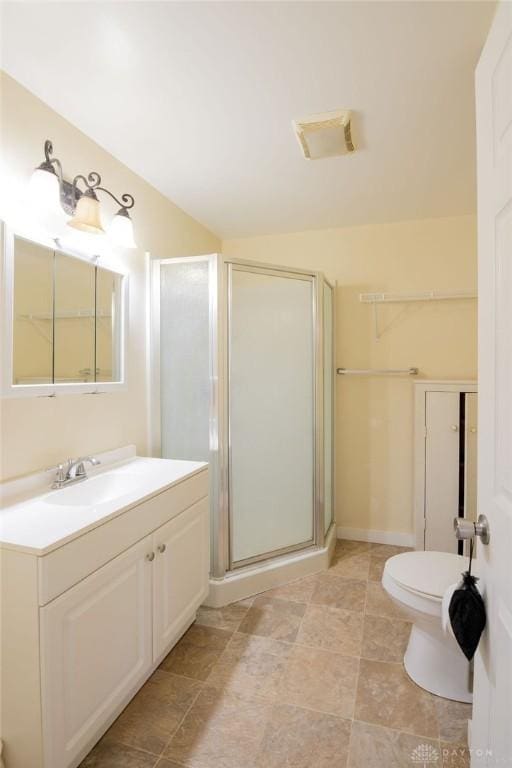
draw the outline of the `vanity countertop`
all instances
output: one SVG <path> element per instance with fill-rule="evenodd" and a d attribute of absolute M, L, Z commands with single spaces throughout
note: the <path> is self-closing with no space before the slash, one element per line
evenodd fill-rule
<path fill-rule="evenodd" d="M 0 549 L 10 549 L 38 556 L 42 556 L 97 527 L 137 505 L 206 469 L 208 464 L 203 462 L 133 457 L 91 473 L 87 480 L 56 490 L 42 488 L 28 497 L 26 493 L 16 498 L 9 495 L 0 509 Z"/>

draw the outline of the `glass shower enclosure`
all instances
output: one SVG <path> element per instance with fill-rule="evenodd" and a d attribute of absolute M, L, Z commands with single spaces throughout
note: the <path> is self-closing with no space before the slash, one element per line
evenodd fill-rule
<path fill-rule="evenodd" d="M 334 412 L 334 288 L 321 273 L 213 255 L 180 259 L 155 260 L 152 265 L 152 453 L 167 458 L 209 461 L 211 505 L 211 573 L 214 580 L 273 559 L 287 560 L 305 551 L 323 548 L 333 520 Z"/>

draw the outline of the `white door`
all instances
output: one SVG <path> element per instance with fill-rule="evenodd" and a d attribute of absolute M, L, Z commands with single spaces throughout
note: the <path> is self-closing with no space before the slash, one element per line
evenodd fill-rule
<path fill-rule="evenodd" d="M 426 399 L 425 510 L 425 550 L 457 552 L 457 543 L 453 533 L 453 518 L 458 516 L 459 494 L 460 392 L 426 392 Z"/>
<path fill-rule="evenodd" d="M 152 661 L 151 631 L 152 565 L 145 557 L 151 550 L 151 537 L 147 537 L 40 610 L 42 694 L 45 766 L 63 768 L 71 764 L 76 756 L 84 756 L 101 735 L 112 711 L 118 710 L 129 701 L 151 667 Z"/>
<path fill-rule="evenodd" d="M 478 172 L 479 293 L 479 353 L 478 512 L 487 516 L 490 524 L 491 540 L 488 546 L 478 545 L 478 557 L 488 616 L 488 625 L 475 659 L 474 703 L 470 743 L 474 750 L 483 750 L 483 754 L 473 751 L 472 766 L 512 766 L 512 415 L 512 2 L 502 2 L 498 7 L 493 25 L 477 69 L 476 83 Z"/>
<path fill-rule="evenodd" d="M 153 645 L 154 661 L 159 660 L 170 648 L 194 619 L 197 609 L 208 594 L 209 562 L 209 512 L 208 499 L 204 498 L 153 533 L 153 549 L 155 553 L 154 568 L 154 624 Z"/>

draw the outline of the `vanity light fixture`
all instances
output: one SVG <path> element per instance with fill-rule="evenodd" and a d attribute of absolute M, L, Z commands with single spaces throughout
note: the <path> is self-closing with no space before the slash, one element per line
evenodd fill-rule
<path fill-rule="evenodd" d="M 66 223 L 74 229 L 91 234 L 104 234 L 100 213 L 100 204 L 97 193 L 103 192 L 110 196 L 120 207 L 110 225 L 108 233 L 114 243 L 125 248 L 136 248 L 133 232 L 133 225 L 129 212 L 135 202 L 132 195 L 124 193 L 120 200 L 109 190 L 101 185 L 101 176 L 93 170 L 86 176 L 78 174 L 70 184 L 63 177 L 62 165 L 58 158 L 52 158 L 53 146 L 51 140 L 46 140 L 44 146 L 45 160 L 34 170 L 30 182 L 30 196 L 40 210 L 54 213 L 58 210 L 66 213 L 72 218 Z M 86 188 L 80 189 L 79 182 Z"/>

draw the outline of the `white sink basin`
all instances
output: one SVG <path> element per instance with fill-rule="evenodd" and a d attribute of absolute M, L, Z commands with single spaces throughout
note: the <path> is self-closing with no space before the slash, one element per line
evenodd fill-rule
<path fill-rule="evenodd" d="M 48 484 L 52 479 L 47 472 L 37 473 L 0 485 L 0 551 L 4 548 L 14 549 L 36 555 L 45 555 L 66 543 L 134 506 L 206 469 L 208 464 L 201 462 L 136 457 L 134 448 L 130 447 L 98 455 L 102 465 L 100 471 L 92 471 L 88 479 L 54 490 L 49 491 Z"/>
<path fill-rule="evenodd" d="M 137 489 L 141 484 L 140 476 L 134 477 L 127 473 L 118 473 L 110 472 L 103 475 L 99 475 L 58 490 L 44 497 L 44 502 L 53 506 L 64 506 L 93 507 L 122 497 Z"/>

